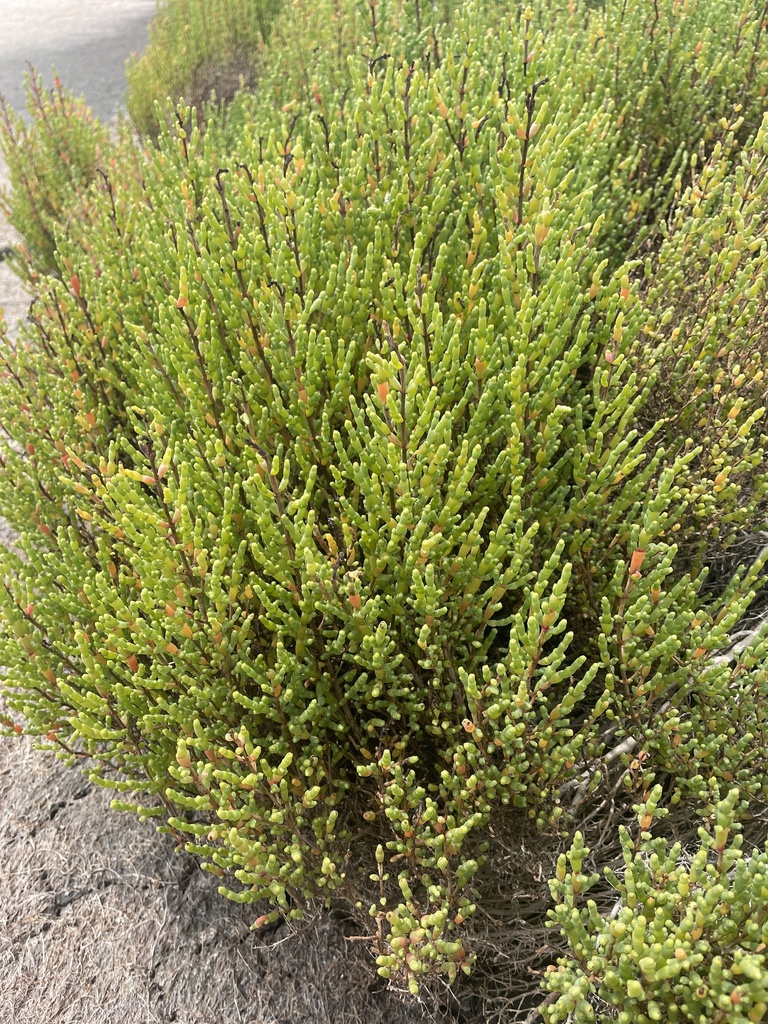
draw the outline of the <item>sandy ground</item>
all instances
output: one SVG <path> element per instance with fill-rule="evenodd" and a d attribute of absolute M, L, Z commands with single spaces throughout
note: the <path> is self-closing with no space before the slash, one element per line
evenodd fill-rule
<path fill-rule="evenodd" d="M 291 936 L 285 928 L 264 941 L 249 931 L 254 911 L 228 902 L 217 893 L 214 878 L 201 872 L 188 854 L 175 854 L 173 844 L 127 815 L 109 811 L 107 795 L 47 755 L 37 754 L 25 740 L 0 740 L 0 1019 L 13 1024 L 312 1024 L 339 1022 L 407 1021 L 391 996 L 370 991 L 362 965 L 352 959 L 340 927 L 330 920 L 320 921 Z"/>

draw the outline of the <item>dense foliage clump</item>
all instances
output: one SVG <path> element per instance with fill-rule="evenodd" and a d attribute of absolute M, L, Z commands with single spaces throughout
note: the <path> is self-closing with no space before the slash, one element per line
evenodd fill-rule
<path fill-rule="evenodd" d="M 763 951 L 768 937 L 765 908 L 768 879 L 768 844 L 747 853 L 733 815 L 739 802 L 738 788 L 714 805 L 707 826 L 698 829 L 698 847 L 692 855 L 683 854 L 682 843 L 651 837 L 651 822 L 668 812 L 659 806 L 663 787 L 656 785 L 638 810 L 639 835 L 634 840 L 626 827 L 620 827 L 621 870 L 604 869 L 616 900 L 610 912 L 601 915 L 594 900 L 585 898 L 601 879 L 598 873 L 588 877 L 582 870 L 589 853 L 579 832 L 571 849 L 559 859 L 555 878 L 550 884 L 555 905 L 551 915 L 567 937 L 575 958 L 548 969 L 547 986 L 559 999 L 542 1013 L 547 1021 L 593 1022 L 596 1018 L 593 1007 L 595 997 L 618 1013 L 606 1013 L 599 1019 L 631 1022 L 698 1020 L 752 1023 L 763 1020 L 768 1009 L 768 979 Z"/>
<path fill-rule="evenodd" d="M 51 91 L 44 89 L 42 77 L 31 71 L 26 78 L 27 120 L 14 112 L 0 96 L 0 149 L 12 186 L 9 194 L 0 193 L 0 209 L 23 239 L 24 245 L 18 255 L 17 267 L 25 277 L 34 277 L 37 268 L 47 272 L 56 272 L 56 235 L 77 227 L 85 204 L 85 197 L 100 168 L 110 168 L 115 147 L 108 130 L 95 119 L 83 100 L 76 98 L 65 89 L 57 77 Z"/>
<path fill-rule="evenodd" d="M 355 56 L 320 52 L 289 87 L 277 77 L 282 36 L 263 65 L 265 92 L 237 100 L 230 120 L 201 134 L 187 106 L 150 151 L 119 160 L 88 193 L 77 236 L 56 235 L 57 275 L 39 278 L 30 323 L 3 355 L 0 511 L 22 536 L 3 556 L 2 636 L 5 700 L 30 732 L 69 758 L 91 757 L 91 778 L 135 798 L 116 804 L 161 820 L 240 902 L 269 901 L 260 923 L 344 898 L 366 928 L 380 974 L 418 988 L 436 974 L 455 981 L 527 912 L 517 879 L 534 831 L 540 892 L 552 864 L 551 945 L 521 941 L 510 989 L 550 1020 L 692 1020 L 763 1020 L 763 852 L 747 857 L 731 831 L 755 838 L 768 794 L 767 641 L 760 592 L 764 578 L 767 138 L 764 16 L 750 5 L 671 3 L 527 8 L 499 20 L 494 5 L 457 10 L 380 4 L 366 12 L 337 5 Z M 727 929 L 717 908 L 742 900 Z M 650 831 L 673 827 L 680 848 Z"/>
<path fill-rule="evenodd" d="M 156 138 L 168 98 L 175 104 L 183 98 L 195 107 L 211 101 L 228 102 L 241 87 L 254 87 L 261 54 L 269 39 L 273 19 L 283 5 L 277 0 L 162 0 L 150 25 L 150 41 L 146 51 L 129 64 L 127 73 L 129 88 L 127 99 L 128 109 L 138 132 Z"/>

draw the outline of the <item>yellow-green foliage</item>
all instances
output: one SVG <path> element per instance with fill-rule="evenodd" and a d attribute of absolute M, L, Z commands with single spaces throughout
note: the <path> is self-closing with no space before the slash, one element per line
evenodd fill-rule
<path fill-rule="evenodd" d="M 604 871 L 612 891 L 598 899 L 606 907 L 602 915 L 593 897 L 600 875 L 583 873 L 589 852 L 578 832 L 570 851 L 560 857 L 555 878 L 550 884 L 555 906 L 549 915 L 567 937 L 574 956 L 549 969 L 546 986 L 559 997 L 541 1012 L 547 1024 L 618 1021 L 622 1024 L 694 1021 L 746 1024 L 763 1021 L 768 1011 L 768 974 L 765 951 L 768 941 L 768 842 L 758 849 L 745 850 L 736 815 L 741 793 L 735 788 L 712 807 L 705 826 L 698 829 L 698 849 L 687 858 L 680 843 L 652 837 L 652 823 L 667 813 L 660 805 L 663 787 L 656 785 L 638 808 L 636 836 L 621 826 L 622 868 Z M 594 1013 L 594 996 L 598 997 L 606 1012 Z"/>
<path fill-rule="evenodd" d="M 150 41 L 147 50 L 129 65 L 127 75 L 129 87 L 127 106 L 136 127 L 140 133 L 155 137 L 159 129 L 158 116 L 162 117 L 169 98 L 175 105 L 181 98 L 197 107 L 215 97 L 220 101 L 230 101 L 242 82 L 253 87 L 261 54 L 269 38 L 272 22 L 282 5 L 280 0 L 159 0 L 157 12 L 150 26 Z"/>
<path fill-rule="evenodd" d="M 652 315 L 634 355 L 645 373 L 652 373 L 657 381 L 647 412 L 648 418 L 664 415 L 663 440 L 670 447 L 691 436 L 702 449 L 698 461 L 712 475 L 717 493 L 730 489 L 742 506 L 748 505 L 757 524 L 763 511 L 760 486 L 754 485 L 764 472 L 757 422 L 766 399 L 766 326 L 768 303 L 764 280 L 767 251 L 768 203 L 767 134 L 765 120 L 752 143 L 742 148 L 737 140 L 743 126 L 739 120 L 714 146 L 708 159 L 693 153 L 686 188 L 678 178 L 679 195 L 673 216 L 660 227 L 661 240 L 657 253 L 646 261 L 644 299 Z M 722 544 L 728 525 L 716 514 L 708 526 L 712 535 L 701 540 Z M 742 438 L 749 439 L 748 447 L 734 449 L 731 424 L 738 421 Z"/>
<path fill-rule="evenodd" d="M 654 0 L 612 0 L 593 4 L 575 0 L 564 4 L 541 3 L 515 6 L 514 17 L 528 29 L 525 57 L 532 80 L 549 77 L 548 105 L 569 109 L 574 120 L 609 113 L 609 129 L 590 128 L 590 146 L 585 156 L 594 163 L 593 186 L 600 192 L 600 204 L 609 216 L 611 266 L 624 259 L 628 243 L 636 245 L 673 198 L 676 178 L 702 141 L 709 148 L 724 125 L 741 118 L 740 143 L 759 129 L 765 104 L 768 70 L 765 36 L 766 5 L 752 0 Z M 309 6 L 302 0 L 289 0 L 276 20 L 274 35 L 260 67 L 259 86 L 252 96 L 239 96 L 233 130 L 249 118 L 262 125 L 272 111 L 287 107 L 293 117 L 319 113 L 328 120 L 341 116 L 350 87 L 347 53 L 357 50 L 375 58 L 385 51 L 399 62 L 421 56 L 438 66 L 445 53 L 445 33 L 463 4 L 416 0 L 322 0 Z M 477 5 L 485 22 L 492 24 L 510 15 L 508 6 L 496 0 L 483 0 Z"/>
<path fill-rule="evenodd" d="M 709 809 L 709 829 L 699 829 L 699 849 L 693 854 L 650 834 L 652 824 L 670 813 L 661 803 L 662 787 L 646 784 L 645 802 L 637 809 L 640 828 L 635 840 L 622 828 L 623 870 L 603 869 L 612 887 L 608 895 L 596 885 L 600 876 L 582 872 L 589 855 L 579 834 L 550 884 L 555 902 L 551 917 L 569 942 L 570 954 L 550 969 L 546 985 L 558 998 L 541 1013 L 548 1022 L 620 1021 L 635 1024 L 657 1021 L 712 1021 L 745 1024 L 764 1020 L 768 1006 L 764 949 L 768 938 L 768 846 L 745 853 L 738 818 L 752 818 L 744 789 L 732 789 Z M 766 397 L 766 262 L 768 255 L 768 122 L 766 118 L 753 144 L 739 151 L 733 133 L 726 136 L 700 170 L 692 159 L 692 182 L 681 196 L 659 251 L 646 268 L 648 320 L 633 357 L 656 381 L 648 415 L 664 415 L 664 442 L 672 449 L 697 440 L 696 468 L 712 480 L 711 494 L 697 499 L 701 520 L 700 557 L 717 542 L 722 548 L 732 534 L 729 518 L 718 498 L 730 490 L 753 525 L 765 524 L 765 461 L 762 422 Z M 719 629 L 732 630 L 739 617 L 705 608 L 691 622 L 702 644 L 682 663 L 689 680 L 678 690 L 667 725 L 669 757 L 684 771 L 717 789 L 707 756 L 731 758 L 737 745 L 765 771 L 761 758 L 763 709 L 752 698 L 767 681 L 768 636 L 763 628 L 733 656 L 711 656 Z M 681 700 L 688 686 L 695 688 L 695 701 Z M 727 765 L 720 779 L 737 781 Z M 697 716 L 695 704 L 707 711 Z"/>
<path fill-rule="evenodd" d="M 77 226 L 85 204 L 85 197 L 100 165 L 108 169 L 112 150 L 108 130 L 94 118 L 84 102 L 65 90 L 57 77 L 51 91 L 44 89 L 42 78 L 32 71 L 25 80 L 28 123 L 0 98 L 0 150 L 7 166 L 11 189 L 0 193 L 0 209 L 23 238 L 25 244 L 16 265 L 27 276 L 34 275 L 36 266 L 48 272 L 55 270 L 56 234 Z"/>
<path fill-rule="evenodd" d="M 370 54 L 351 61 L 344 90 L 284 111 L 270 101 L 221 161 L 218 133 L 166 129 L 137 169 L 93 197 L 93 223 L 59 246 L 63 280 L 42 280 L 32 322 L 4 357 L 0 402 L 6 434 L 0 478 L 0 511 L 21 534 L 19 552 L 3 552 L 1 657 L 6 703 L 46 745 L 74 758 L 88 752 L 96 782 L 140 795 L 124 806 L 163 820 L 241 902 L 271 901 L 267 921 L 341 894 L 358 902 L 383 974 L 411 985 L 437 971 L 452 980 L 473 963 L 467 923 L 477 908 L 472 879 L 493 854 L 488 825 L 503 806 L 517 808 L 543 830 L 568 836 L 572 817 L 632 803 L 662 782 L 669 806 L 725 800 L 736 785 L 747 808 L 768 797 L 766 631 L 727 653 L 764 577 L 764 557 L 713 589 L 704 586 L 702 539 L 723 544 L 765 528 L 765 202 L 768 143 L 758 71 L 743 98 L 756 125 L 746 146 L 714 73 L 707 119 L 683 123 L 667 154 L 705 147 L 689 189 L 673 201 L 651 186 L 659 168 L 640 169 L 646 139 L 633 136 L 629 82 L 623 108 L 615 103 L 615 67 L 585 78 L 584 38 L 617 12 L 587 14 L 575 6 L 550 24 L 546 47 L 533 11 L 499 21 L 469 6 L 450 29 L 432 26 L 422 59 Z M 661 208 L 670 221 L 644 271 L 619 248 L 639 240 L 625 216 L 634 201 L 649 219 Z M 627 3 L 615 47 L 644 61 L 645 6 Z M 585 965 L 568 966 L 583 1007 L 610 964 Z M 761 72 L 760 26 L 744 21 Z M 397 27 L 417 45 L 425 29 Z"/>

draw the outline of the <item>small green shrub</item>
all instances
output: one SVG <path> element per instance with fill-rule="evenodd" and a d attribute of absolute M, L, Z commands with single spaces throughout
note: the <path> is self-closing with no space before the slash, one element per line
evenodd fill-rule
<path fill-rule="evenodd" d="M 674 199 L 677 180 L 702 144 L 705 160 L 724 127 L 738 120 L 740 144 L 758 130 L 767 105 L 768 59 L 765 43 L 766 7 L 748 0 L 689 0 L 685 4 L 672 0 L 609 0 L 598 4 L 585 3 L 520 5 L 516 17 L 525 28 L 525 61 L 531 81 L 549 78 L 548 109 L 569 110 L 574 123 L 596 117 L 583 158 L 590 161 L 597 206 L 606 213 L 606 250 L 613 270 L 631 253 L 638 252 L 668 214 Z M 311 5 L 291 0 L 275 20 L 274 31 L 260 67 L 258 90 L 238 96 L 229 115 L 231 138 L 247 124 L 273 124 L 275 112 L 290 112 L 297 134 L 318 114 L 329 120 L 343 115 L 346 97 L 352 94 L 348 54 L 367 53 L 373 62 L 384 51 L 400 62 L 422 57 L 438 66 L 444 57 L 446 35 L 461 8 L 460 4 L 411 0 L 325 0 Z M 507 8 L 496 0 L 487 0 L 477 5 L 483 21 L 492 25 L 508 16 Z M 538 124 L 546 124 L 547 110 L 537 110 Z M 597 131 L 607 111 L 611 127 Z M 508 80 L 502 75 L 498 86 L 502 92 Z"/>
<path fill-rule="evenodd" d="M 589 852 L 578 833 L 569 852 L 560 857 L 556 878 L 550 884 L 555 905 L 550 917 L 567 937 L 571 953 L 547 974 L 547 987 L 558 999 L 541 1011 L 546 1022 L 644 1024 L 655 1022 L 711 1022 L 715 1024 L 748 1024 L 765 1020 L 768 1008 L 768 845 L 746 854 L 736 812 L 743 803 L 738 789 L 734 789 L 713 808 L 706 827 L 698 828 L 699 848 L 691 854 L 684 853 L 681 843 L 651 836 L 652 823 L 667 813 L 661 806 L 662 786 L 655 786 L 638 810 L 639 831 L 635 838 L 622 826 L 620 834 L 623 868 L 605 871 L 615 903 L 602 912 L 591 896 L 601 876 L 583 873 Z M 594 1012 L 596 998 L 604 1012 Z"/>
<path fill-rule="evenodd" d="M 33 277 L 37 270 L 56 271 L 56 234 L 78 228 L 85 204 L 85 196 L 100 166 L 108 167 L 114 151 L 108 129 L 95 119 L 83 100 L 66 91 L 57 77 L 52 90 L 45 90 L 41 76 L 32 71 L 24 79 L 29 124 L 0 98 L 0 149 L 8 169 L 10 189 L 0 193 L 0 210 L 23 238 L 23 248 L 16 261 L 16 268 L 26 277 Z"/>
<path fill-rule="evenodd" d="M 764 121 L 753 143 L 743 148 L 738 144 L 739 122 L 715 144 L 707 160 L 694 153 L 690 160 L 690 183 L 678 198 L 673 216 L 661 228 L 661 241 L 656 255 L 646 261 L 644 300 L 652 314 L 635 354 L 644 374 L 653 374 L 657 382 L 645 412 L 645 421 L 664 420 L 660 439 L 667 448 L 678 447 L 684 439 L 692 438 L 701 449 L 698 461 L 712 479 L 717 493 L 730 489 L 755 525 L 765 520 L 763 481 L 765 470 L 759 448 L 757 421 L 768 397 L 766 354 L 766 327 L 768 299 L 764 285 L 764 267 L 768 252 L 768 176 L 765 165 L 766 126 Z M 700 537 L 702 554 L 714 546 L 725 547 L 733 534 L 727 519 L 715 514 Z M 735 438 L 731 423 L 739 422 Z M 741 412 L 751 411 L 742 423 Z M 740 438 L 748 443 L 738 448 Z"/>
<path fill-rule="evenodd" d="M 606 0 L 602 10 L 584 18 L 573 4 L 581 45 L 575 52 L 579 67 L 572 74 L 587 96 L 594 90 L 610 99 L 614 112 L 612 137 L 604 141 L 612 155 L 611 171 L 594 182 L 611 212 L 611 244 L 616 262 L 625 256 L 628 242 L 636 244 L 665 217 L 674 194 L 676 176 L 687 170 L 689 158 L 703 141 L 708 151 L 725 127 L 740 118 L 739 140 L 742 144 L 759 129 L 765 109 L 768 84 L 768 47 L 764 44 L 768 6 L 748 0 L 726 0 L 716 3 L 705 0 L 626 0 Z M 543 36 L 559 34 L 558 18 L 553 17 Z"/>
<path fill-rule="evenodd" d="M 433 39 L 423 60 L 371 56 L 349 62 L 348 79 L 284 111 L 274 96 L 223 158 L 219 133 L 164 129 L 136 171 L 90 192 L 92 215 L 76 238 L 60 238 L 61 280 L 41 280 L 31 325 L 4 355 L 0 400 L 4 427 L 0 511 L 21 534 L 20 551 L 3 553 L 1 662 L 7 703 L 47 745 L 73 759 L 90 755 L 96 782 L 139 797 L 119 805 L 159 819 L 243 902 L 270 901 L 262 922 L 344 896 L 367 919 L 380 974 L 409 983 L 471 971 L 475 882 L 493 854 L 490 824 L 510 807 L 560 843 L 578 818 L 606 812 L 605 831 L 658 779 L 671 806 L 724 799 L 735 785 L 756 806 L 768 797 L 765 632 L 730 650 L 764 580 L 765 555 L 708 590 L 701 540 L 727 542 L 765 527 L 764 363 L 766 123 L 744 145 L 740 124 L 702 141 L 698 123 L 684 144 L 705 151 L 676 207 L 644 274 L 613 247 L 632 243 L 614 178 L 622 145 L 637 155 L 645 140 L 622 135 L 608 85 L 587 89 L 581 49 L 603 15 L 565 12 L 558 37 L 541 46 L 534 11 L 497 22 L 471 7 L 449 29 L 399 26 L 403 39 Z M 626 187 L 650 216 L 658 201 L 628 177 Z M 721 384 L 715 408 L 705 393 L 714 379 Z"/>
<path fill-rule="evenodd" d="M 127 72 L 128 84 L 127 107 L 136 127 L 141 134 L 156 138 L 159 128 L 157 104 L 164 110 L 169 99 L 175 104 L 182 98 L 193 107 L 200 108 L 214 97 L 223 103 L 231 100 L 241 85 L 254 87 L 260 58 L 269 39 L 272 22 L 282 5 L 279 0 L 162 0 L 150 25 L 150 41 L 146 51 L 130 63 Z"/>

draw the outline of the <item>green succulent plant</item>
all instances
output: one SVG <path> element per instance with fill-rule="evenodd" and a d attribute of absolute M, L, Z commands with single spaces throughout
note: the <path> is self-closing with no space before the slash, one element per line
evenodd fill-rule
<path fill-rule="evenodd" d="M 703 120 L 681 111 L 654 164 L 644 132 L 659 129 L 671 79 L 648 72 L 648 5 L 607 3 L 604 11 L 527 9 L 498 21 L 486 5 L 419 22 L 409 6 L 375 9 L 380 52 L 324 63 L 292 101 L 277 89 L 245 103 L 240 137 L 198 129 L 186 105 L 146 153 L 134 146 L 88 194 L 88 213 L 75 234 L 56 234 L 57 276 L 38 276 L 30 323 L 2 350 L 0 512 L 21 536 L 2 556 L 0 657 L 5 702 L 43 746 L 89 763 L 90 778 L 120 794 L 115 804 L 161 822 L 242 903 L 269 901 L 257 924 L 346 898 L 366 925 L 379 972 L 416 990 L 436 974 L 453 981 L 472 968 L 478 878 L 493 865 L 493 818 L 512 808 L 560 843 L 603 806 L 622 810 L 642 796 L 641 818 L 685 805 L 716 806 L 715 819 L 755 813 L 767 797 L 766 635 L 759 603 L 767 552 L 737 559 L 719 586 L 706 574 L 714 546 L 735 548 L 765 528 L 765 198 L 768 152 L 761 21 L 742 5 L 738 39 L 708 3 L 657 4 L 656 46 L 709 39 L 710 85 L 687 85 L 707 106 Z M 644 973 L 619 993 L 603 946 L 586 968 L 577 948 L 587 922 L 614 927 L 600 909 L 579 910 L 583 840 L 576 840 L 553 885 L 554 919 L 576 956 L 545 976 L 551 1021 L 593 1012 L 592 997 L 683 1012 L 674 986 L 647 993 Z M 653 852 L 681 879 L 680 855 L 621 837 L 632 864 Z M 747 73 L 737 113 L 723 52 Z M 758 888 L 743 907 L 744 936 L 763 919 Z M 758 963 L 738 938 L 729 965 Z M 718 1013 L 741 981 L 707 996 Z M 686 66 L 675 48 L 666 65 L 678 78 Z M 759 1004 L 757 981 L 744 997 L 751 1013 Z M 631 874 L 611 875 L 621 894 Z"/>

